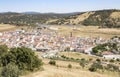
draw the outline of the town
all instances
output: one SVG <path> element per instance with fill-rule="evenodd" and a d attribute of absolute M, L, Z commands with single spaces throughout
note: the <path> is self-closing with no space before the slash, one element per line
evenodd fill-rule
<path fill-rule="evenodd" d="M 46 52 L 50 54 L 44 55 L 42 56 L 45 57 L 51 56 L 49 57 L 55 56 L 56 53 L 62 51 L 69 51 L 78 52 L 90 55 L 93 55 L 90 53 L 94 53 L 92 51 L 92 48 L 100 44 L 102 44 L 110 42 L 112 42 L 110 43 L 114 42 L 118 43 L 119 46 L 118 46 L 120 50 L 120 40 L 117 38 L 110 40 L 112 39 L 103 39 L 99 37 L 95 38 L 91 37 L 77 37 L 72 34 L 72 32 L 70 32 L 68 36 L 64 36 L 59 34 L 59 33 L 55 31 L 59 29 L 51 27 L 47 27 L 43 25 L 39 25 L 39 26 L 35 28 L 31 28 L 26 30 L 22 29 L 21 30 L 9 31 L 1 33 L 0 34 L 0 45 L 4 45 L 4 44 L 8 46 L 10 48 L 15 47 L 19 47 L 24 46 L 30 48 L 35 51 Z M 112 53 L 106 52 L 108 53 L 103 53 L 103 56 L 104 58 L 113 59 L 113 58 L 118 59 L 116 58 L 120 59 L 120 55 L 110 54 Z M 53 54 L 52 55 L 52 56 L 49 55 Z"/>

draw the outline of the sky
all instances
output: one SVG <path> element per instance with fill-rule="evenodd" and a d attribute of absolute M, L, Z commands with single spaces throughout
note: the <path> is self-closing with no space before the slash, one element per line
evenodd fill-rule
<path fill-rule="evenodd" d="M 96 10 L 111 9 L 120 9 L 120 0 L 0 0 L 0 12 L 22 12 L 31 11 L 45 13 L 51 12 L 58 13 L 63 13 L 76 12 L 80 12 L 91 11 Z"/>

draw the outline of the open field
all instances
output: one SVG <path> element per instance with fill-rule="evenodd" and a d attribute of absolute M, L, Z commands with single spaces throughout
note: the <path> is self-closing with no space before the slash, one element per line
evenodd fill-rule
<path fill-rule="evenodd" d="M 0 32 L 5 31 L 11 30 L 17 28 L 15 26 L 7 24 L 0 24 Z"/>
<path fill-rule="evenodd" d="M 76 26 L 72 27 L 74 26 L 63 26 L 55 25 L 51 27 L 55 27 L 59 29 L 56 31 L 59 35 L 63 35 L 68 36 L 70 35 L 70 32 L 72 32 L 73 36 L 84 37 L 99 37 L 106 38 L 110 38 L 114 36 L 120 36 L 120 28 L 117 29 L 117 28 L 112 29 L 114 28 L 109 29 L 111 28 L 106 28 L 102 29 L 104 28 L 99 29 L 98 26 L 78 26 L 80 25 Z M 17 27 L 13 25 L 5 24 L 0 24 L 0 32 L 14 30 L 23 28 L 27 29 L 27 27 L 26 26 L 22 26 L 18 27 L 17 25 Z"/>
<path fill-rule="evenodd" d="M 50 59 L 42 59 L 44 63 L 43 67 L 44 69 L 43 71 L 39 71 L 27 74 L 23 76 L 20 77 L 89 77 L 87 76 L 92 77 L 119 77 L 119 74 L 118 73 L 105 71 L 103 72 L 91 72 L 86 69 L 84 69 L 78 64 L 80 63 L 68 61 L 64 61 L 56 60 L 56 65 L 58 66 L 53 66 L 48 64 L 48 61 L 49 63 Z M 89 56 L 87 57 L 87 55 L 84 55 L 82 54 L 78 56 L 75 56 L 78 54 L 74 53 L 69 53 L 68 51 L 68 56 L 76 58 L 83 58 L 81 57 L 85 56 L 85 58 L 93 58 L 96 59 L 96 57 Z M 72 68 L 71 69 L 67 68 L 68 64 L 71 64 L 72 66 Z M 40 52 L 35 53 L 39 56 L 42 54 L 41 52 L 39 53 Z M 66 55 L 67 52 L 64 52 L 60 53 Z"/>
<path fill-rule="evenodd" d="M 77 52 L 61 52 L 58 54 L 63 55 L 64 55 L 64 56 L 76 59 L 79 59 L 84 58 L 88 60 L 91 59 L 95 60 L 99 58 L 102 59 L 102 58 L 96 56 L 88 55 Z"/>
<path fill-rule="evenodd" d="M 84 37 L 99 37 L 106 38 L 110 38 L 114 36 L 120 36 L 120 28 L 103 28 L 105 29 L 101 28 L 100 30 L 98 26 L 73 26 L 75 27 L 71 26 L 53 26 L 59 28 L 59 30 L 57 31 L 60 35 L 64 35 L 68 36 L 70 33 L 71 31 L 73 35 L 73 36 Z"/>
<path fill-rule="evenodd" d="M 6 24 L 0 24 L 0 32 L 9 31 L 18 30 L 16 29 L 26 28 L 24 29 L 28 28 L 25 26 L 17 26 Z"/>
<path fill-rule="evenodd" d="M 79 69 L 74 68 L 70 69 L 62 67 L 58 67 L 58 68 L 54 66 L 46 65 L 44 67 L 44 71 L 40 71 L 32 73 L 28 75 L 22 76 L 20 77 L 89 77 L 87 76 L 92 77 L 119 77 L 119 76 L 114 74 L 112 75 L 106 74 L 108 75 L 104 74 L 98 74 L 100 73 L 86 71 Z"/>

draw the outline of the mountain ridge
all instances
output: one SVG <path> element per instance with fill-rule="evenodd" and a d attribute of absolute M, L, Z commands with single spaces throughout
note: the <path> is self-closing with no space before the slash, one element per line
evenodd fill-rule
<path fill-rule="evenodd" d="M 29 12 L 18 13 L 16 12 L 8 12 L 0 13 L 0 23 L 7 24 L 22 25 L 29 25 L 33 26 L 37 23 L 44 24 L 48 24 L 63 25 L 80 25 L 80 24 L 88 26 L 89 25 L 104 27 L 120 27 L 120 18 L 119 13 L 120 15 L 120 10 L 114 9 L 109 9 L 107 10 L 101 10 L 95 11 L 81 12 L 65 13 L 47 13 L 31 12 L 33 11 Z"/>

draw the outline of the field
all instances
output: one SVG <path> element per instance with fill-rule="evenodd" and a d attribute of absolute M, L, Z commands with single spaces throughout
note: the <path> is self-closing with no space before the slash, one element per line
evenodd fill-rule
<path fill-rule="evenodd" d="M 7 24 L 0 24 L 0 32 L 12 30 L 16 28 L 15 26 Z"/>
<path fill-rule="evenodd" d="M 59 35 L 68 36 L 69 36 L 72 31 L 73 36 L 84 37 L 99 37 L 106 38 L 104 39 L 110 38 L 114 36 L 120 36 L 120 28 L 113 28 L 115 29 L 111 28 L 112 29 L 108 28 L 106 28 L 102 29 L 104 28 L 99 29 L 98 26 L 79 26 L 81 25 L 75 26 L 61 26 L 55 25 L 50 27 L 55 27 L 59 29 L 56 31 Z M 23 28 L 27 29 L 28 28 L 24 26 L 20 27 L 17 27 L 13 25 L 5 24 L 0 24 L 0 32 L 14 30 Z"/>
<path fill-rule="evenodd" d="M 52 26 L 60 29 L 58 31 L 57 30 L 58 34 L 68 36 L 70 35 L 70 32 L 72 32 L 73 36 L 84 37 L 99 37 L 106 38 L 104 39 L 110 38 L 114 36 L 120 36 L 120 28 L 110 28 L 112 29 L 108 28 L 103 28 L 105 29 L 101 28 L 100 30 L 98 26 L 81 26 L 80 25 L 76 26 L 72 27 L 74 26 Z"/>
<path fill-rule="evenodd" d="M 17 30 L 22 28 L 26 29 L 28 27 L 24 26 L 18 26 L 6 24 L 0 24 L 0 32 L 10 31 Z"/>
<path fill-rule="evenodd" d="M 109 71 L 101 72 L 91 72 L 86 69 L 83 69 L 79 64 L 79 63 L 67 61 L 64 61 L 56 60 L 57 66 L 53 66 L 48 64 L 48 62 L 51 60 L 49 59 L 42 59 L 44 63 L 44 67 L 43 65 L 44 70 L 42 71 L 40 71 L 34 72 L 20 77 L 89 77 L 87 76 L 92 77 L 119 77 L 119 75 L 117 73 L 113 72 L 107 72 Z M 95 58 L 97 57 L 86 56 L 88 55 L 81 54 L 81 56 L 77 56 L 79 55 L 75 53 L 65 52 L 60 53 L 58 54 L 62 54 L 66 55 L 66 54 L 71 56 L 75 58 L 82 58 L 84 55 L 86 59 L 89 58 L 97 59 Z M 72 68 L 71 69 L 66 67 L 69 65 L 67 64 L 71 64 L 72 66 Z M 40 56 L 42 53 L 36 52 L 38 53 L 36 54 Z"/>

